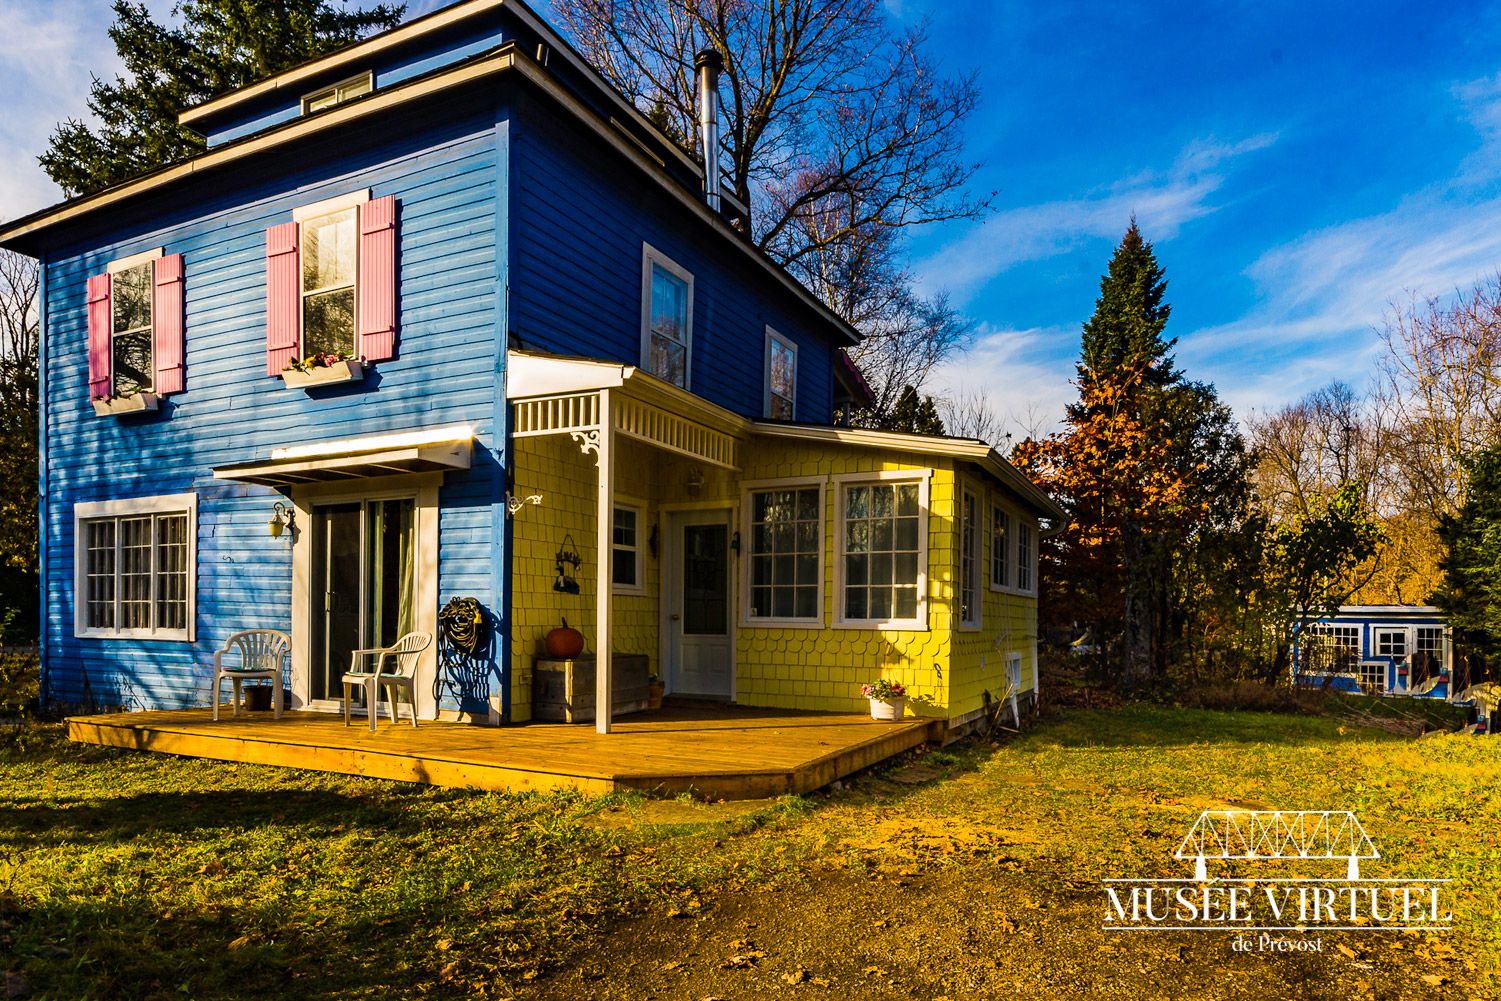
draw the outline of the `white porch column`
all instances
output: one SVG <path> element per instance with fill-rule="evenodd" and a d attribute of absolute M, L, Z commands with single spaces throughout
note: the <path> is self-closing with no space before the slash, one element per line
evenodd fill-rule
<path fill-rule="evenodd" d="M 612 710 L 612 665 L 613 515 L 613 448 L 614 434 L 611 393 L 606 388 L 599 391 L 598 413 L 599 431 L 597 458 L 597 515 L 596 654 L 596 731 L 601 734 L 610 733 Z"/>

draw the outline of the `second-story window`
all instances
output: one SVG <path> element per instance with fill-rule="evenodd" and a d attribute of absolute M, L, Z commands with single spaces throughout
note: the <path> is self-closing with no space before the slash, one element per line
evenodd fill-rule
<path fill-rule="evenodd" d="M 797 346 L 787 338 L 767 327 L 766 366 L 766 416 L 774 419 L 795 420 L 795 398 L 797 363 Z"/>
<path fill-rule="evenodd" d="M 111 282 L 111 393 L 117 395 L 132 392 L 151 392 L 154 372 L 152 321 L 153 261 L 146 261 L 113 274 Z"/>
<path fill-rule="evenodd" d="M 643 307 L 642 364 L 649 373 L 682 388 L 688 388 L 691 361 L 693 276 L 650 245 L 645 245 L 643 257 Z"/>
<path fill-rule="evenodd" d="M 356 252 L 358 237 L 357 208 L 352 207 L 304 221 L 301 227 L 302 356 L 355 353 L 355 302 Z"/>

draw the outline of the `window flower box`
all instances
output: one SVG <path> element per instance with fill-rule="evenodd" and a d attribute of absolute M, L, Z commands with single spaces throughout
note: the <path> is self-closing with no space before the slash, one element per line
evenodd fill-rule
<path fill-rule="evenodd" d="M 292 367 L 283 370 L 282 377 L 286 386 L 293 388 L 309 388 L 363 380 L 365 373 L 363 361 L 359 359 L 340 359 L 321 364 L 309 363 L 304 368 Z"/>
<path fill-rule="evenodd" d="M 159 398 L 157 394 L 149 393 L 135 393 L 127 396 L 95 398 L 92 403 L 96 415 L 103 416 L 154 411 L 158 410 Z"/>

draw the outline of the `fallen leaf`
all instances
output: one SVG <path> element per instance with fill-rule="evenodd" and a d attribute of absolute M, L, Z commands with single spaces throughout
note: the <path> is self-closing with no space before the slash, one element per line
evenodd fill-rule
<path fill-rule="evenodd" d="M 730 957 L 719 965 L 719 969 L 746 969 L 754 967 L 755 963 L 755 957 L 748 955 L 736 955 Z"/>
<path fill-rule="evenodd" d="M 867 966 L 861 972 L 866 975 L 881 976 L 885 974 L 884 970 L 875 966 Z"/>
<path fill-rule="evenodd" d="M 436 944 L 437 951 L 448 951 L 452 946 L 452 941 L 448 939 L 438 940 Z"/>
<path fill-rule="evenodd" d="M 539 975 L 539 971 L 536 969 L 530 969 L 522 973 L 522 979 L 526 981 L 535 980 Z"/>
<path fill-rule="evenodd" d="M 800 969 L 784 974 L 781 979 L 788 984 L 801 984 L 809 981 L 810 977 L 806 970 Z"/>
<path fill-rule="evenodd" d="M 1338 944 L 1336 947 L 1339 952 L 1348 958 L 1353 959 L 1357 958 L 1357 953 L 1353 950 L 1342 944 Z"/>
<path fill-rule="evenodd" d="M 827 978 L 815 977 L 809 981 L 811 984 L 819 986 L 829 986 L 830 982 Z"/>
<path fill-rule="evenodd" d="M 1423 982 L 1432 986 L 1440 986 L 1450 982 L 1449 978 L 1427 973 L 1420 978 Z"/>
<path fill-rule="evenodd" d="M 237 938 L 233 940 L 228 944 L 227 948 L 232 951 L 236 951 L 242 948 L 250 942 L 250 937 L 246 935 Z"/>

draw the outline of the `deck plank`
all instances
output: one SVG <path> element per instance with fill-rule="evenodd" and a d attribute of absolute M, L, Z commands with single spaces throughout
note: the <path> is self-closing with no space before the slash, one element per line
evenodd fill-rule
<path fill-rule="evenodd" d="M 70 739 L 81 742 L 221 760 L 292 767 L 438 785 L 516 791 L 574 788 L 593 793 L 637 789 L 674 793 L 689 790 L 714 798 L 735 799 L 808 792 L 941 735 L 942 721 L 911 719 L 898 723 L 878 723 L 865 716 L 730 707 L 670 707 L 616 720 L 611 734 L 599 735 L 590 725 L 539 723 L 499 728 L 423 720 L 418 727 L 383 720 L 374 734 L 363 719 L 345 728 L 342 716 L 308 712 L 284 712 L 281 721 L 260 713 L 212 720 L 210 709 L 143 712 L 73 717 L 67 721 Z"/>

